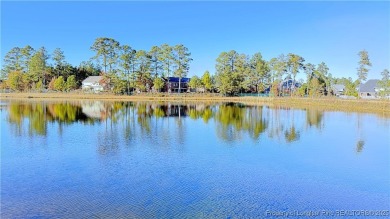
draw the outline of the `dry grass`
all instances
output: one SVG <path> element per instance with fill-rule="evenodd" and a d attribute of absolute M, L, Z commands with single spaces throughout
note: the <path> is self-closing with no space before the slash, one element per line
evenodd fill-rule
<path fill-rule="evenodd" d="M 3 100 L 13 99 L 50 100 L 56 100 L 60 101 L 65 100 L 94 100 L 117 101 L 161 101 L 184 102 L 202 102 L 206 103 L 225 102 L 234 102 L 252 105 L 266 105 L 274 107 L 289 107 L 302 109 L 313 108 L 313 107 L 325 110 L 341 111 L 364 112 L 377 113 L 389 115 L 390 113 L 390 100 L 350 100 L 334 98 L 308 98 L 286 97 L 281 98 L 263 97 L 224 97 L 217 94 L 184 94 L 180 95 L 174 94 L 158 94 L 136 95 L 129 96 L 125 95 L 103 94 L 68 93 L 0 93 L 0 99 Z"/>
<path fill-rule="evenodd" d="M 375 113 L 385 117 L 390 117 L 390 100 L 352 100 L 333 98 L 293 98 L 265 98 L 269 99 L 265 105 L 269 105 L 275 107 L 289 107 L 299 109 L 312 109 L 314 108 L 319 110 L 334 111 L 358 112 L 367 113 Z M 249 100 L 247 104 L 251 103 Z"/>

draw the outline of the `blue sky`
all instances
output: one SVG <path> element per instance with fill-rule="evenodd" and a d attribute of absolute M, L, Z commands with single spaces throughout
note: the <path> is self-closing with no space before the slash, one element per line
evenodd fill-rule
<path fill-rule="evenodd" d="M 89 49 L 96 37 L 111 37 L 123 44 L 127 44 L 138 50 L 140 49 L 149 50 L 153 45 L 170 44 L 184 44 L 191 51 L 193 60 L 189 75 L 201 75 L 206 70 L 215 73 L 215 60 L 222 51 L 236 50 L 240 53 L 250 54 L 261 52 L 264 58 L 268 60 L 281 54 L 295 53 L 304 57 L 308 63 L 318 64 L 323 61 L 328 65 L 333 75 L 357 78 L 356 73 L 357 63 L 359 59 L 357 53 L 363 49 L 367 49 L 373 65 L 367 78 L 379 78 L 382 70 L 390 67 L 390 2 L 238 2 L 71 2 L 7 2 L 1 1 L 1 60 L 12 47 L 30 45 L 36 48 L 45 46 L 50 53 L 58 47 L 64 51 L 67 61 L 75 65 L 93 56 L 93 52 Z"/>

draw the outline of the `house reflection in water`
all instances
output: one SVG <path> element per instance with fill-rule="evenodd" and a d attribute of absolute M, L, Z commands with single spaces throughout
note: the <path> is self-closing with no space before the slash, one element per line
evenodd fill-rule
<path fill-rule="evenodd" d="M 109 114 L 108 108 L 107 107 L 103 102 L 99 101 L 83 101 L 81 104 L 82 109 L 82 113 L 83 113 L 88 117 L 93 119 L 97 119 L 104 120 L 108 118 Z"/>
<path fill-rule="evenodd" d="M 166 111 L 166 115 L 170 117 L 178 117 L 187 116 L 188 108 L 188 106 L 184 105 L 176 105 L 168 104 L 167 107 Z"/>
<path fill-rule="evenodd" d="M 152 105 L 151 107 L 153 110 L 155 116 L 158 117 L 186 117 L 188 114 L 189 107 L 186 105 L 180 105 L 168 103 L 169 104 L 163 105 Z"/>

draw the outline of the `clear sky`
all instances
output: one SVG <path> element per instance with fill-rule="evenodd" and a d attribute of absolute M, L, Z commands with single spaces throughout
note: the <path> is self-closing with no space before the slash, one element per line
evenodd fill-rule
<path fill-rule="evenodd" d="M 97 37 L 111 37 L 123 44 L 127 44 L 138 50 L 140 49 L 149 50 L 153 45 L 170 44 L 184 44 L 191 51 L 193 60 L 189 75 L 201 75 L 206 70 L 215 73 L 215 60 L 222 51 L 236 50 L 240 53 L 250 54 L 261 52 L 264 58 L 268 60 L 281 54 L 295 53 L 304 57 L 308 63 L 318 64 L 323 61 L 327 64 L 333 76 L 343 76 L 357 78 L 356 73 L 357 63 L 359 59 L 357 53 L 363 49 L 367 50 L 373 65 L 367 78 L 379 78 L 382 70 L 390 67 L 390 2 L 284 2 L 132 2 L 7 2 L 1 1 L 1 60 L 12 47 L 30 45 L 35 48 L 45 46 L 50 53 L 59 46 L 64 52 L 68 62 L 75 65 L 92 57 L 94 53 L 89 49 Z"/>

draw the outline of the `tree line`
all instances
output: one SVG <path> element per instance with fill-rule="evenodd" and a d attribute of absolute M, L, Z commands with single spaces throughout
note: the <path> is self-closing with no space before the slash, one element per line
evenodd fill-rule
<path fill-rule="evenodd" d="M 28 45 L 22 48 L 18 47 L 12 48 L 5 56 L 2 71 L 2 78 L 6 79 L 6 86 L 13 90 L 20 91 L 40 90 L 47 89 L 59 91 L 68 91 L 80 87 L 82 80 L 89 76 L 104 75 L 112 83 L 115 93 L 120 93 L 129 92 L 130 88 L 142 91 L 148 91 L 154 86 L 157 90 L 161 89 L 164 83 L 161 78 L 173 76 L 182 78 L 187 76 L 189 69 L 189 64 L 192 60 L 188 48 L 181 44 L 173 46 L 166 44 L 159 46 L 153 46 L 150 51 L 140 50 L 136 50 L 128 45 L 122 45 L 117 41 L 111 38 L 97 38 L 90 49 L 96 53 L 89 61 L 83 61 L 77 68 L 66 62 L 64 52 L 59 48 L 55 49 L 50 56 L 44 46 L 36 50 Z"/>
<path fill-rule="evenodd" d="M 216 64 L 215 87 L 220 93 L 230 95 L 235 95 L 242 92 L 247 92 L 260 93 L 266 90 L 275 96 L 285 95 L 285 94 L 301 96 L 324 96 L 333 94 L 332 85 L 337 84 L 341 84 L 345 85 L 345 94 L 351 96 L 358 96 L 358 86 L 366 81 L 368 72 L 371 65 L 367 51 L 363 50 L 358 53 L 359 59 L 357 71 L 358 79 L 354 81 L 350 78 L 337 78 L 332 76 L 326 63 L 322 62 L 316 65 L 306 62 L 304 58 L 296 54 L 290 53 L 286 55 L 282 54 L 268 61 L 263 58 L 261 53 L 256 53 L 252 55 L 240 54 L 233 50 L 228 52 L 222 52 L 216 60 Z M 385 94 L 390 94 L 390 87 L 389 72 L 386 68 L 382 73 L 382 79 L 379 84 Z M 302 86 L 297 87 L 286 84 L 287 86 L 281 87 L 282 82 L 287 83 L 285 79 L 291 79 L 294 84 L 298 81 L 296 79 L 298 74 L 303 74 L 306 80 L 300 79 L 298 83 Z"/>
<path fill-rule="evenodd" d="M 41 91 L 45 89 L 48 89 L 60 91 L 67 91 L 77 89 L 80 85 L 82 80 L 89 76 L 98 75 L 102 72 L 99 67 L 90 61 L 82 61 L 79 66 L 76 67 L 66 62 L 64 52 L 59 48 L 55 49 L 52 54 L 49 54 L 45 47 L 35 49 L 28 45 L 24 47 L 14 47 L 6 54 L 4 58 L 2 71 L 3 87 L 7 87 L 15 91 Z"/>
<path fill-rule="evenodd" d="M 149 51 L 145 50 L 137 50 L 129 45 L 123 45 L 114 39 L 105 37 L 96 39 L 90 48 L 95 54 L 90 60 L 81 62 L 79 66 L 73 66 L 66 61 L 64 53 L 60 48 L 55 49 L 52 54 L 48 53 L 45 47 L 35 49 L 28 45 L 24 47 L 14 47 L 5 55 L 2 70 L 2 78 L 7 80 L 1 85 L 15 91 L 40 91 L 44 90 L 67 91 L 78 89 L 85 78 L 89 76 L 103 75 L 112 85 L 112 92 L 124 94 L 136 90 L 140 92 L 161 91 L 165 83 L 163 78 L 168 79 L 172 76 L 180 78 L 187 77 L 192 59 L 189 49 L 182 44 L 174 45 L 163 44 L 159 46 L 152 46 Z M 332 84 L 341 83 L 345 85 L 345 94 L 357 97 L 357 86 L 365 81 L 371 65 L 367 51 L 363 50 L 358 53 L 359 59 L 357 71 L 358 79 L 354 81 L 350 78 L 336 78 L 332 76 L 326 63 L 322 62 L 316 65 L 305 62 L 304 58 L 296 54 L 290 53 L 286 55 L 282 54 L 269 60 L 265 60 L 260 52 L 252 55 L 242 54 L 233 50 L 220 53 L 216 60 L 215 75 L 211 75 L 207 70 L 200 76 L 193 76 L 188 85 L 198 92 L 218 92 L 224 95 L 236 95 L 240 93 L 257 93 L 268 92 L 274 95 L 295 95 L 302 96 L 306 95 L 313 96 L 330 95 Z M 295 85 L 298 74 L 303 74 L 305 79 L 299 81 L 300 87 L 290 86 L 281 88 L 280 84 L 287 78 L 291 79 Z M 390 85 L 389 72 L 386 68 L 382 73 L 381 87 L 388 92 Z"/>

